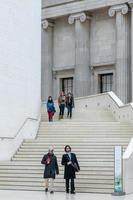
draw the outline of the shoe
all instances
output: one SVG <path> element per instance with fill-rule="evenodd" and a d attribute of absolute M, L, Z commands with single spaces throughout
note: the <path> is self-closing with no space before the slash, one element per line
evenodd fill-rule
<path fill-rule="evenodd" d="M 48 188 L 45 188 L 45 192 L 48 192 Z"/>
<path fill-rule="evenodd" d="M 54 192 L 55 191 L 50 191 L 50 194 L 53 194 Z"/>
<path fill-rule="evenodd" d="M 69 193 L 69 190 L 66 190 L 66 193 Z"/>
<path fill-rule="evenodd" d="M 75 191 L 71 191 L 71 194 L 76 194 Z"/>

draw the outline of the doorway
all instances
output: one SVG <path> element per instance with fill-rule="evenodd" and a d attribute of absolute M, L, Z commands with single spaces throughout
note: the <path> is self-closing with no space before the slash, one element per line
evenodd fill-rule
<path fill-rule="evenodd" d="M 66 94 L 69 92 L 73 93 L 73 77 L 69 77 L 67 78 L 62 78 L 62 91 Z"/>

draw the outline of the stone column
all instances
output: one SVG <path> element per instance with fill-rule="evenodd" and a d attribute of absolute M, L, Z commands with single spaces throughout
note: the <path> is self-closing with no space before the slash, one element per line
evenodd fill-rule
<path fill-rule="evenodd" d="M 74 14 L 69 16 L 68 20 L 69 24 L 73 24 L 75 21 L 75 73 L 74 78 L 75 92 L 75 96 L 78 97 L 82 96 L 86 96 L 90 94 L 90 83 L 91 83 L 90 79 L 91 75 L 90 76 L 89 61 L 89 39 L 89 22 L 88 18 L 85 13 L 77 13 L 79 14 Z"/>
<path fill-rule="evenodd" d="M 42 81 L 41 80 L 42 96 L 42 100 L 47 100 L 48 96 L 53 95 L 53 80 L 52 75 L 53 57 L 53 23 L 51 23 L 46 20 L 45 19 L 42 23 L 42 71 L 41 75 Z"/>
<path fill-rule="evenodd" d="M 128 19 L 126 14 L 128 13 L 128 6 L 125 4 L 121 4 L 123 5 L 112 6 L 109 10 L 109 15 L 110 17 L 114 17 L 116 14 L 116 93 L 123 103 L 127 103 L 129 100 L 129 59 L 128 55 L 129 53 L 128 47 L 129 49 L 128 40 Z M 115 49 L 114 50 L 115 52 Z"/>

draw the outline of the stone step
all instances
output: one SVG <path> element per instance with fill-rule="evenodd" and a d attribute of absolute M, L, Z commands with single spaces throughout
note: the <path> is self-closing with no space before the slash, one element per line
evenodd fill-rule
<path fill-rule="evenodd" d="M 78 161 L 81 162 L 114 162 L 114 158 L 112 157 L 106 157 L 108 156 L 104 157 L 105 156 L 101 157 L 103 156 L 100 157 L 96 156 L 98 157 L 94 156 L 96 157 L 87 157 L 81 158 L 83 157 L 78 157 Z M 22 160 L 20 161 L 25 161 L 29 159 L 29 161 L 37 161 L 39 162 L 42 158 L 43 155 L 30 156 L 26 155 L 20 156 L 22 155 L 15 155 L 13 158 L 14 161 L 18 160 L 16 161 L 18 161 Z M 58 161 L 60 164 L 61 160 L 61 157 L 58 157 Z"/>
<path fill-rule="evenodd" d="M 4 162 L 6 161 L 1 161 L 0 166 L 2 167 L 9 166 L 13 167 L 11 166 L 21 166 L 23 167 L 28 166 L 35 167 L 33 166 L 37 167 L 35 166 L 39 167 L 37 166 L 41 167 L 41 165 L 42 167 L 41 162 L 34 162 L 36 161 L 32 162 L 28 162 L 20 161 L 19 162 L 15 161 L 11 160 L 13 161 Z M 100 163 L 94 162 L 89 163 L 89 166 L 87 163 L 83 162 L 82 163 L 81 161 L 80 166 L 82 169 L 82 170 L 86 170 L 89 169 L 89 171 L 91 166 L 91 170 L 95 169 L 95 167 L 97 168 L 98 166 L 99 170 L 101 169 L 99 167 L 105 167 L 105 170 L 109 170 L 108 169 L 110 170 L 110 167 L 112 170 L 112 164 L 108 163 L 103 163 L 105 164 L 98 162 Z"/>
<path fill-rule="evenodd" d="M 96 148 L 81 149 L 81 148 L 79 149 L 73 148 L 73 151 L 78 155 L 87 155 L 91 154 L 93 155 L 98 154 L 98 155 L 102 154 L 103 155 L 110 154 L 114 153 L 114 147 L 110 148 L 112 147 L 108 148 L 104 147 L 102 148 L 98 148 L 94 149 Z M 21 149 L 20 147 L 17 153 L 32 154 L 39 154 L 39 153 L 43 154 L 47 152 L 48 152 L 48 147 L 43 148 L 43 147 L 38 149 L 38 148 L 31 149 L 30 147 L 28 148 L 22 147 L 21 145 Z M 55 148 L 54 153 L 59 155 L 64 153 L 64 148 Z M 123 153 L 125 150 L 126 149 L 123 149 Z"/>
<path fill-rule="evenodd" d="M 95 129 L 104 127 L 102 128 L 105 129 L 103 128 L 110 129 L 108 128 L 115 129 L 113 128 L 119 129 L 124 128 L 124 129 L 128 128 L 127 129 L 131 128 L 131 125 L 129 124 L 124 124 L 117 122 L 91 122 L 87 121 L 89 122 L 79 122 L 81 123 L 77 122 L 69 121 L 69 124 L 67 121 L 63 122 L 64 121 L 60 121 L 56 122 L 51 122 L 53 123 L 47 122 L 41 122 L 40 127 L 40 129 L 43 129 L 47 128 L 51 129 L 55 127 L 60 128 L 60 127 L 63 128 L 68 128 L 69 130 L 70 126 L 72 128 L 79 128 L 77 127 L 86 128 L 93 128 Z"/>
<path fill-rule="evenodd" d="M 80 162 L 80 167 L 86 167 L 87 170 L 87 167 L 92 167 L 92 165 L 94 169 L 96 167 L 94 166 L 101 167 L 105 167 L 105 169 L 108 165 L 108 167 L 112 167 L 113 166 L 114 168 L 114 163 L 112 162 L 103 162 L 99 161 L 85 162 L 81 161 L 83 162 Z M 34 161 L 35 162 L 39 164 L 41 163 L 41 160 L 39 159 L 34 159 L 36 160 L 30 159 L 32 160 L 29 159 L 28 161 L 24 159 L 20 160 L 21 159 L 13 159 L 13 161 L 18 162 L 16 161 L 23 162 L 29 162 L 30 163 L 31 161 L 31 165 Z"/>
<path fill-rule="evenodd" d="M 115 145 L 113 144 L 114 145 L 109 144 L 105 145 L 104 146 L 100 144 L 96 145 L 87 145 L 85 144 L 84 146 L 78 145 L 78 146 L 76 145 L 72 146 L 72 151 L 79 152 L 79 151 L 82 152 L 86 151 L 87 152 L 94 151 L 95 148 L 95 151 L 103 151 L 101 152 L 108 151 L 114 151 Z M 41 143 L 39 147 L 39 145 L 35 143 L 36 144 L 29 143 L 27 144 L 26 142 L 21 145 L 20 150 L 27 151 L 31 150 L 32 151 L 40 151 L 47 152 L 51 144 L 43 144 Z M 55 151 L 59 151 L 60 152 L 64 151 L 64 145 L 63 145 L 59 144 L 61 145 L 55 146 Z M 124 146 L 123 144 L 123 149 L 126 149 L 127 143 Z"/>
<path fill-rule="evenodd" d="M 95 126 L 93 127 L 98 126 L 104 126 L 102 127 L 113 126 L 111 127 L 115 126 L 119 126 L 117 127 L 122 126 L 120 127 L 126 126 L 130 127 L 132 126 L 128 123 L 120 122 L 116 121 L 112 121 L 102 122 L 103 121 L 96 122 L 92 121 L 94 122 L 88 121 L 89 122 L 81 121 L 80 123 L 75 121 L 73 121 L 73 118 L 71 121 L 63 120 L 56 122 L 51 122 L 53 123 L 47 122 L 43 122 L 41 121 L 40 127 L 45 126 L 51 127 L 56 126 L 62 126 L 60 127 L 65 126 L 86 126 L 84 125 Z"/>
<path fill-rule="evenodd" d="M 103 143 L 84 143 L 84 146 L 81 146 L 81 144 L 74 144 L 69 142 L 68 144 L 72 147 L 72 150 L 76 149 L 78 146 L 80 151 L 81 149 L 84 150 L 85 148 L 92 149 L 90 148 L 94 149 L 97 148 L 95 149 L 102 148 L 104 145 L 104 149 L 108 149 L 110 146 L 111 148 L 111 149 L 118 145 L 122 146 L 122 147 L 126 148 L 126 147 L 128 143 L 129 142 L 121 142 L 123 143 L 116 142 L 115 144 L 113 143 L 107 143 L 109 142 Z M 63 151 L 64 149 L 64 147 L 65 147 L 67 143 L 65 142 L 62 147 L 61 145 L 63 144 L 59 143 L 55 143 L 39 142 L 34 142 L 36 143 L 31 142 L 27 142 L 23 144 L 22 143 L 21 148 L 26 149 L 30 149 L 28 148 L 35 149 L 43 149 L 44 146 L 47 150 L 52 146 L 50 145 L 54 145 L 55 149 L 59 148 L 60 146 Z M 107 147 L 108 145 L 108 148 Z"/>
<path fill-rule="evenodd" d="M 41 187 L 24 186 L 22 186 L 14 185 L 16 186 L 4 185 L 0 185 L 0 190 L 15 190 L 30 191 L 44 191 L 44 187 L 43 186 Z M 76 192 L 83 193 L 81 192 L 85 193 L 83 192 L 90 193 L 103 193 L 107 194 L 105 193 L 109 194 L 113 192 L 113 188 L 102 188 L 104 189 L 100 188 L 101 189 L 97 188 L 93 187 L 94 188 L 89 187 L 91 188 L 87 188 L 83 187 L 85 188 L 77 187 L 76 185 Z M 64 192 L 65 190 L 65 188 L 61 186 L 59 187 L 55 187 L 55 191 L 58 192 Z"/>
<path fill-rule="evenodd" d="M 99 134 L 99 135 L 102 134 L 106 134 L 106 135 L 110 133 L 115 134 L 113 135 L 117 134 L 119 135 L 120 133 L 120 135 L 124 134 L 126 135 L 130 134 L 133 135 L 133 131 L 131 130 L 126 130 L 128 129 L 122 130 L 114 130 L 116 129 L 112 130 L 111 129 L 109 130 L 105 129 L 99 130 L 101 129 L 94 130 L 93 128 L 93 130 L 88 128 L 84 129 L 64 129 L 66 128 L 62 129 L 58 129 L 56 126 L 55 128 L 51 130 L 46 129 L 44 130 L 46 131 L 42 130 L 37 133 L 41 134 L 46 133 L 44 134 L 48 133 L 46 134 L 50 133 L 51 136 L 51 134 L 54 135 L 56 134 L 59 135 L 62 133 L 62 135 L 67 134 L 73 134 L 71 135 L 79 134 L 79 135 L 83 133 L 84 134 L 86 135 L 90 133 Z"/>
<path fill-rule="evenodd" d="M 43 182 L 45 180 L 42 178 L 33 178 L 27 177 L 29 178 L 25 177 L 0 177 L 0 182 L 24 182 L 28 183 L 27 182 L 31 183 L 29 182 L 39 183 L 39 184 Z M 82 178 L 75 176 L 78 178 L 75 181 L 76 185 L 78 182 L 78 184 L 82 183 L 82 184 L 87 182 L 88 184 L 92 184 L 90 183 L 95 184 L 93 183 L 98 184 L 114 184 L 114 179 L 99 179 L 99 180 L 92 178 L 94 179 L 90 179 Z M 63 175 L 61 176 L 57 176 L 54 182 L 56 183 L 60 183 L 64 184 L 64 180 Z"/>
<path fill-rule="evenodd" d="M 28 139 L 30 140 L 25 140 L 27 144 L 30 143 L 34 144 L 41 143 L 39 144 L 43 143 L 42 144 L 46 143 L 48 144 L 49 142 L 49 145 L 54 142 L 54 143 L 59 144 L 66 144 L 67 141 L 67 144 L 72 144 L 70 145 L 77 144 L 75 145 L 80 144 L 80 146 L 83 146 L 86 142 L 88 145 L 93 143 L 95 145 L 99 144 L 99 143 L 104 146 L 104 144 L 111 144 L 111 145 L 128 143 L 129 142 L 131 138 L 112 138 L 110 141 L 110 138 L 99 138 L 95 137 L 93 138 L 74 138 L 74 139 L 72 142 L 69 138 L 63 139 L 65 138 L 55 138 L 47 139 L 49 138 L 44 139 L 40 139 L 32 140 Z"/>
<path fill-rule="evenodd" d="M 37 157 L 33 156 L 35 157 L 25 156 L 25 157 L 20 155 L 19 157 L 19 155 L 15 155 L 13 158 L 14 161 L 26 161 L 24 162 L 29 161 L 29 162 L 32 161 L 36 161 L 37 162 L 38 161 L 39 163 L 42 158 L 42 156 L 37 156 L 39 157 L 35 156 Z M 79 159 L 78 158 L 79 162 L 112 162 L 110 163 L 114 162 L 114 158 L 82 158 L 84 159 L 80 158 Z M 61 159 L 58 159 L 59 162 L 61 162 Z"/>
<path fill-rule="evenodd" d="M 14 176 L 21 177 L 43 177 L 43 171 L 45 170 L 34 170 L 34 171 L 29 169 L 29 172 L 28 170 L 24 170 L 26 171 L 19 169 L 21 170 L 15 169 L 17 170 L 0 170 L 0 177 L 6 176 L 11 177 L 16 177 Z M 85 171 L 80 172 L 80 175 L 77 175 L 77 178 L 82 176 L 82 177 L 86 176 L 84 177 L 89 177 L 89 176 L 93 177 L 94 175 L 94 179 L 98 180 L 98 177 L 103 176 L 102 180 L 103 179 L 104 179 L 114 175 L 113 169 L 109 171 L 109 170 L 107 171 L 103 169 L 104 170 L 95 171 L 97 170 L 91 171 L 86 170 L 88 171 L 83 170 Z M 60 174 L 63 178 L 64 171 L 63 170 L 61 171 L 60 169 Z"/>
<path fill-rule="evenodd" d="M 81 139 L 82 138 L 88 139 L 89 138 L 95 138 L 93 139 L 98 138 L 96 139 L 100 138 L 98 139 L 105 138 L 109 138 L 113 139 L 115 138 L 119 139 L 121 136 L 121 139 L 126 138 L 128 139 L 132 137 L 133 135 L 131 134 L 126 134 L 128 135 L 122 134 L 115 133 L 117 134 L 112 134 L 111 132 L 107 134 L 99 134 L 101 133 L 95 134 L 87 132 L 89 133 L 85 135 L 83 132 L 79 135 L 78 133 L 77 135 L 75 134 L 77 137 Z M 52 139 L 54 137 L 56 139 L 75 139 L 75 136 L 73 135 L 70 134 L 72 133 L 64 134 L 62 131 L 62 136 L 60 133 L 60 135 L 55 133 L 55 135 L 51 134 L 50 135 L 46 134 L 38 134 L 37 139 L 37 140 L 48 139 Z"/>
<path fill-rule="evenodd" d="M 86 158 L 93 158 L 97 157 L 102 158 L 114 158 L 114 153 L 112 152 L 109 153 L 107 152 L 102 153 L 104 152 L 92 152 L 94 153 L 83 154 L 85 153 L 79 154 L 81 153 L 77 154 L 77 158 L 81 158 L 79 159 Z M 44 155 L 44 151 L 43 153 L 37 152 L 39 153 L 35 152 L 31 153 L 27 152 L 24 152 L 18 151 L 17 154 L 13 155 L 19 157 L 26 157 L 24 156 L 29 157 L 37 157 L 35 158 L 39 157 L 42 157 Z M 59 153 L 58 153 L 55 151 L 57 158 L 61 158 L 64 153 L 65 152 Z"/>
<path fill-rule="evenodd" d="M 95 174 L 87 173 L 87 170 L 86 172 L 80 171 L 81 172 L 76 174 L 77 179 L 87 179 L 92 180 L 90 179 L 103 180 L 114 180 L 114 176 L 113 174 L 111 175 L 107 174 L 106 170 L 105 173 L 106 174 L 103 174 L 99 175 L 97 170 L 97 174 Z M 24 178 L 28 179 L 27 178 L 33 179 L 34 178 L 40 179 L 41 177 L 41 180 L 43 175 L 42 173 L 32 174 L 26 174 L 21 173 L 19 174 L 14 172 L 16 171 L 12 171 L 12 173 L 4 173 L 0 174 L 0 180 L 5 178 L 9 178 L 13 179 L 17 178 L 21 178 L 26 179 Z M 60 170 L 60 174 L 56 177 L 58 178 L 62 178 L 62 177 L 64 174 L 64 170 Z M 94 172 L 96 173 L 96 171 Z M 113 173 L 113 170 L 112 171 Z"/>
<path fill-rule="evenodd" d="M 83 158 L 90 157 L 88 158 L 93 157 L 109 157 L 114 158 L 114 154 L 113 150 L 112 152 L 104 152 L 100 151 L 102 152 L 98 152 L 92 151 L 94 152 L 90 151 L 92 152 L 81 152 L 83 153 L 79 152 L 74 152 L 76 153 L 78 158 Z M 28 156 L 32 157 L 30 156 L 40 156 L 44 155 L 44 152 L 31 152 L 33 151 L 29 152 L 24 152 L 20 150 L 19 150 L 16 155 Z M 56 151 L 54 151 L 58 159 L 59 158 L 60 158 L 64 152 L 63 151 L 60 153 Z"/>
<path fill-rule="evenodd" d="M 129 124 L 123 124 L 115 122 L 91 122 L 91 124 L 88 120 L 88 122 L 77 122 L 71 121 L 73 122 L 69 121 L 69 123 L 65 120 L 66 121 L 48 122 L 41 122 L 40 127 L 40 129 L 46 129 L 44 128 L 53 129 L 55 127 L 64 129 L 65 127 L 69 129 L 70 127 L 73 128 L 79 128 L 77 127 L 86 128 L 94 128 L 94 130 L 98 128 L 109 129 L 109 127 L 112 129 L 116 128 L 117 129 L 122 129 L 120 128 L 128 129 L 133 127 Z"/>
<path fill-rule="evenodd" d="M 54 130 L 55 129 L 51 130 L 40 131 L 39 130 L 38 135 L 40 134 L 51 135 L 57 136 L 55 135 L 66 135 L 66 134 L 75 136 L 76 135 L 89 135 L 87 134 L 94 135 L 92 134 L 101 135 L 99 134 L 104 135 L 112 134 L 113 136 L 116 135 L 133 135 L 133 131 L 131 129 L 130 131 L 128 130 L 103 130 L 104 129 L 100 130 L 87 130 L 89 129 L 83 130 L 75 130 L 75 129 L 73 130 L 69 129 L 71 130 L 60 130 L 56 129 Z"/>
<path fill-rule="evenodd" d="M 44 166 L 42 165 L 37 167 L 33 167 L 29 165 L 29 166 L 26 167 L 22 166 L 11 166 L 3 168 L 1 166 L 0 170 L 0 174 L 4 174 L 5 173 L 9 174 L 11 173 L 16 174 L 16 173 L 20 174 L 27 173 L 25 174 L 31 173 L 29 174 L 34 173 L 39 173 L 37 174 L 41 173 L 42 175 L 44 168 Z M 110 172 L 112 176 L 113 174 L 113 169 L 114 171 L 113 167 L 115 166 L 111 165 L 110 167 L 108 162 L 108 166 L 99 166 L 99 164 L 96 166 L 90 166 L 92 165 L 84 166 L 80 166 L 81 169 L 79 173 L 77 174 L 86 175 L 93 175 L 95 174 L 100 175 L 101 172 L 101 175 L 109 175 Z M 59 166 L 60 174 L 63 174 L 64 172 L 64 167 L 60 165 Z M 102 173 L 104 172 L 105 174 Z"/>
<path fill-rule="evenodd" d="M 38 174 L 43 172 L 44 168 L 43 164 L 42 166 L 35 167 L 29 166 L 5 166 L 0 168 L 0 174 L 4 174 L 5 173 L 10 174 L 14 173 L 13 174 L 19 173 L 21 174 L 26 173 L 27 175 L 28 171 L 26 170 L 31 170 L 33 172 L 39 173 Z M 87 176 L 91 174 L 92 171 L 94 174 L 94 171 L 96 175 L 96 172 L 98 176 L 98 173 L 107 172 L 113 172 L 113 167 L 109 167 L 109 169 L 106 168 L 108 167 L 104 167 L 104 166 L 99 169 L 97 168 L 99 167 L 91 167 L 87 166 L 89 167 L 81 167 L 81 169 L 79 173 L 77 174 L 79 175 L 83 175 Z M 63 176 L 64 172 L 64 167 L 60 165 L 59 168 L 60 174 L 62 174 Z M 105 173 L 105 175 L 103 174 L 104 176 L 108 175 L 110 175 Z"/>
<path fill-rule="evenodd" d="M 36 187 L 40 187 L 44 184 L 43 183 L 39 182 L 21 182 L 23 181 L 19 182 L 14 181 L 10 182 L 6 181 L 2 181 L 1 183 L 0 181 L 0 185 L 7 186 L 27 186 Z M 109 184 L 105 184 L 97 183 L 98 184 L 93 183 L 95 184 L 87 182 L 85 183 L 78 183 L 77 182 L 76 187 L 84 188 L 82 189 L 87 188 L 112 188 L 113 190 L 113 184 L 111 184 L 107 183 Z M 61 183 L 55 182 L 55 187 L 62 187 L 63 184 Z"/>
<path fill-rule="evenodd" d="M 82 122 L 86 122 L 86 123 L 90 121 L 93 122 L 100 122 L 98 123 L 105 122 L 105 123 L 108 122 L 106 123 L 111 122 L 115 122 L 115 120 L 111 118 L 106 118 L 105 116 L 102 120 L 96 116 L 94 116 L 96 117 L 92 119 L 91 115 L 90 117 L 86 117 L 85 120 L 83 117 L 81 120 L 81 117 L 77 117 L 73 119 L 73 122 L 77 122 L 75 123 L 80 122 L 78 123 Z M 56 123 L 65 121 L 65 124 L 67 122 L 71 122 L 72 119 L 69 119 L 65 118 L 61 120 L 58 119 L 58 116 L 57 118 L 53 118 L 53 122 Z M 42 118 L 41 120 L 42 122 L 46 122 L 49 123 L 48 118 Z M 51 121 L 50 123 L 52 123 Z"/>

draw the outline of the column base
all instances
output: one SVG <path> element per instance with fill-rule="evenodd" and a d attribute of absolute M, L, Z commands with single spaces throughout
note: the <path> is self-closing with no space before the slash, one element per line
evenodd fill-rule
<path fill-rule="evenodd" d="M 110 194 L 112 194 L 112 196 L 123 196 L 127 194 L 124 192 L 114 192 Z"/>

